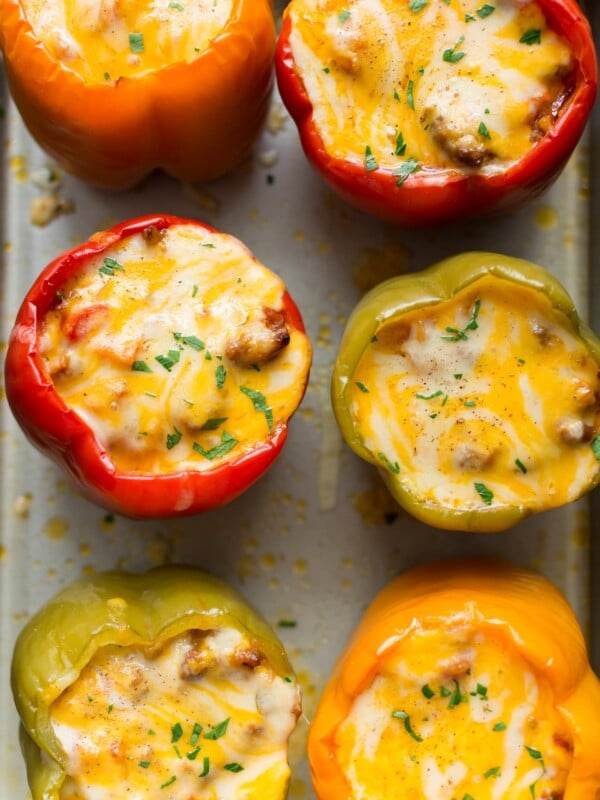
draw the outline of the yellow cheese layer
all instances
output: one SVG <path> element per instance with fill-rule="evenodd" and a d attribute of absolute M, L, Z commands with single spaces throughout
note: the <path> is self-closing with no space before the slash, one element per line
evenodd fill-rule
<path fill-rule="evenodd" d="M 336 157 L 364 164 L 367 170 L 401 168 L 405 161 L 415 169 L 476 169 L 485 172 L 501 172 L 528 151 L 551 126 L 566 95 L 571 54 L 567 44 L 550 30 L 536 2 L 517 0 L 452 0 L 451 4 L 440 0 L 347 0 L 292 0 L 289 9 L 293 24 L 290 42 L 295 62 L 313 106 L 315 121 L 327 151 Z"/>
<path fill-rule="evenodd" d="M 86 82 L 95 83 L 117 80 L 121 77 L 137 76 L 176 62 L 194 60 L 222 30 L 231 16 L 233 0 L 159 0 L 151 3 L 129 0 L 61 0 L 52 3 L 46 0 L 21 0 L 25 14 L 36 36 L 56 59 L 80 75 Z"/>
<path fill-rule="evenodd" d="M 258 650 L 250 645 L 235 631 L 221 630 L 210 632 L 191 632 L 165 642 L 159 649 L 109 646 L 100 649 L 78 678 L 51 706 L 51 723 L 64 755 L 67 776 L 60 793 L 60 800 L 123 800 L 126 796 L 142 800 L 193 798 L 204 800 L 284 798 L 288 781 L 287 742 L 300 709 L 297 686 L 275 675 Z"/>
<path fill-rule="evenodd" d="M 286 324 L 283 314 L 285 288 L 282 281 L 254 258 L 235 238 L 187 224 L 169 227 L 164 235 L 134 235 L 94 259 L 62 289 L 56 305 L 46 316 L 40 334 L 40 351 L 59 395 L 89 424 L 117 467 L 128 472 L 168 473 L 185 469 L 206 470 L 241 456 L 266 439 L 291 417 L 302 397 L 312 354 L 306 335 Z"/>
<path fill-rule="evenodd" d="M 598 367 L 566 317 L 554 309 L 545 294 L 489 275 L 457 293 L 451 300 L 418 309 L 382 324 L 365 350 L 347 390 L 356 431 L 381 468 L 393 473 L 404 487 L 423 502 L 451 508 L 471 509 L 519 505 L 536 511 L 564 504 L 583 493 L 600 467 L 591 444 L 600 430 Z"/>
<path fill-rule="evenodd" d="M 572 759 L 572 744 L 568 730 L 554 704 L 551 687 L 531 670 L 507 637 L 489 627 L 485 631 L 457 618 L 444 630 L 416 626 L 398 643 L 395 638 L 381 657 L 375 679 L 355 701 L 349 715 L 336 735 L 337 758 L 348 780 L 351 800 L 504 800 L 531 800 L 562 796 Z"/>

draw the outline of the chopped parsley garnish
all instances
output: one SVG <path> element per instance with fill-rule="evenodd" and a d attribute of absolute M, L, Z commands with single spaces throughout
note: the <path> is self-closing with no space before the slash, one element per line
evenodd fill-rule
<path fill-rule="evenodd" d="M 401 186 L 411 174 L 418 173 L 421 169 L 421 165 L 415 158 L 410 158 L 393 171 L 392 175 L 398 178 L 396 185 Z"/>
<path fill-rule="evenodd" d="M 107 708 L 107 712 L 108 714 L 112 713 L 114 707 L 113 704 L 109 704 Z"/>
<path fill-rule="evenodd" d="M 471 400 L 468 400 L 464 402 L 464 406 L 467 407 L 476 407 L 476 403 L 475 402 Z"/>
<path fill-rule="evenodd" d="M 215 248 L 215 245 L 212 243 L 208 242 L 204 242 L 200 244 L 202 247 L 211 248 Z"/>
<path fill-rule="evenodd" d="M 173 335 L 177 342 L 187 345 L 198 351 L 202 351 L 205 346 L 203 342 L 197 337 L 193 335 L 186 336 L 179 333 L 174 332 Z"/>
<path fill-rule="evenodd" d="M 540 751 L 525 744 L 525 748 L 529 755 L 535 760 L 539 761 L 543 764 L 543 757 Z"/>
<path fill-rule="evenodd" d="M 222 424 L 228 420 L 228 417 L 221 418 L 210 418 L 201 426 L 200 430 L 204 431 L 208 431 L 217 430 Z"/>
<path fill-rule="evenodd" d="M 465 13 L 465 22 L 468 23 L 473 21 L 477 21 L 477 19 L 476 17 L 472 15 L 467 13 L 466 15 Z"/>
<path fill-rule="evenodd" d="M 409 9 L 414 13 L 418 13 L 424 9 L 428 4 L 429 0 L 410 0 L 409 5 Z"/>
<path fill-rule="evenodd" d="M 487 691 L 488 691 L 487 687 L 477 682 L 476 691 L 471 693 L 472 696 L 479 696 L 483 699 L 488 699 L 487 695 Z"/>
<path fill-rule="evenodd" d="M 160 790 L 166 788 L 174 783 L 177 779 L 175 775 L 174 774 L 171 778 L 160 786 Z"/>
<path fill-rule="evenodd" d="M 487 779 L 491 777 L 498 777 L 500 772 L 500 768 L 501 767 L 497 766 L 489 769 L 484 772 L 483 775 L 484 778 Z"/>
<path fill-rule="evenodd" d="M 498 732 L 505 731 L 507 728 L 507 724 L 501 721 L 494 725 L 492 729 L 494 732 Z"/>
<path fill-rule="evenodd" d="M 322 69 L 322 70 L 324 73 L 329 74 L 330 70 L 331 69 L 327 66 Z"/>
<path fill-rule="evenodd" d="M 414 84 L 413 80 L 409 80 L 407 87 L 407 98 L 406 98 L 408 106 L 413 110 L 415 109 L 414 98 Z"/>
<path fill-rule="evenodd" d="M 105 257 L 103 264 L 99 269 L 99 273 L 111 276 L 115 275 L 115 270 L 124 272 L 125 268 L 117 261 L 113 258 L 109 257 Z"/>
<path fill-rule="evenodd" d="M 430 688 L 428 684 L 425 684 L 421 689 L 422 694 L 428 699 L 432 698 L 435 694 L 435 692 Z"/>
<path fill-rule="evenodd" d="M 468 339 L 467 332 L 478 328 L 478 324 L 477 320 L 480 309 L 480 302 L 479 298 L 474 304 L 470 319 L 464 328 L 460 329 L 448 326 L 445 329 L 449 336 L 442 336 L 441 338 L 446 341 L 456 342 L 456 341 Z"/>
<path fill-rule="evenodd" d="M 273 421 L 273 412 L 271 407 L 267 403 L 265 396 L 260 392 L 244 386 L 240 386 L 240 391 L 250 398 L 253 404 L 255 411 L 262 413 L 264 413 L 269 431 L 272 431 Z"/>
<path fill-rule="evenodd" d="M 227 730 L 230 720 L 230 716 L 216 726 L 204 734 L 204 739 L 211 740 L 216 740 L 224 736 Z"/>
<path fill-rule="evenodd" d="M 110 80 L 110 74 L 107 72 L 105 72 L 103 76 L 105 80 Z"/>
<path fill-rule="evenodd" d="M 438 397 L 442 395 L 443 394 L 442 390 L 438 390 L 433 393 L 429 395 L 425 395 L 417 393 L 416 394 L 415 396 L 419 399 L 426 400 L 430 400 Z"/>
<path fill-rule="evenodd" d="M 600 461 L 600 435 L 597 435 L 591 442 L 591 447 L 594 455 L 596 459 Z"/>
<path fill-rule="evenodd" d="M 391 462 L 388 458 L 383 452 L 379 452 L 378 457 L 386 466 L 391 473 L 397 475 L 400 471 L 400 467 L 398 462 Z"/>
<path fill-rule="evenodd" d="M 143 33 L 129 33 L 129 45 L 131 53 L 140 53 L 144 52 L 144 40 Z"/>
<path fill-rule="evenodd" d="M 192 297 L 196 297 L 197 294 L 199 289 L 198 290 L 198 286 L 195 284 L 194 283 L 192 290 Z"/>
<path fill-rule="evenodd" d="M 486 18 L 492 14 L 496 10 L 494 6 L 490 4 L 486 3 L 480 8 L 476 12 L 478 16 L 482 19 Z"/>
<path fill-rule="evenodd" d="M 443 686 L 440 689 L 440 695 L 443 697 L 448 697 L 453 693 L 447 687 Z"/>
<path fill-rule="evenodd" d="M 203 760 L 203 769 L 201 773 L 199 773 L 199 777 L 202 778 L 207 776 L 209 772 L 210 768 L 210 761 L 208 756 L 205 756 Z"/>
<path fill-rule="evenodd" d="M 197 746 L 193 751 L 189 752 L 186 754 L 186 758 L 191 761 L 196 760 L 197 756 L 201 749 L 201 747 Z"/>
<path fill-rule="evenodd" d="M 145 361 L 141 360 L 137 360 L 133 362 L 131 367 L 132 371 L 151 373 L 153 371 L 150 367 Z"/>
<path fill-rule="evenodd" d="M 148 729 L 147 734 L 151 736 L 155 736 L 156 734 L 156 732 L 152 729 Z"/>
<path fill-rule="evenodd" d="M 174 365 L 179 361 L 180 357 L 180 350 L 169 350 L 167 355 L 161 354 L 155 357 L 155 360 L 163 366 L 166 370 L 170 372 Z"/>
<path fill-rule="evenodd" d="M 373 155 L 371 148 L 368 144 L 365 149 L 365 167 L 368 172 L 378 170 L 379 166 L 377 161 Z"/>
<path fill-rule="evenodd" d="M 182 437 L 182 433 L 174 426 L 174 432 L 167 434 L 166 441 L 166 446 L 168 450 L 172 449 L 176 445 L 179 443 Z"/>
<path fill-rule="evenodd" d="M 516 460 L 515 458 L 515 463 L 518 468 L 523 474 L 527 474 L 527 468 L 519 458 L 517 458 Z"/>
<path fill-rule="evenodd" d="M 215 372 L 216 381 L 216 385 L 218 389 L 224 388 L 223 387 L 226 379 L 227 373 L 223 365 L 218 365 Z"/>
<path fill-rule="evenodd" d="M 467 697 L 461 693 L 460 688 L 458 681 L 455 678 L 453 681 L 455 686 L 454 690 L 450 693 L 450 700 L 448 706 L 449 709 L 453 709 L 461 703 L 467 701 Z"/>
<path fill-rule="evenodd" d="M 443 54 L 443 61 L 451 63 L 456 63 L 460 61 L 467 54 L 463 51 L 457 50 L 464 41 L 465 37 L 461 36 L 456 43 L 451 49 L 446 49 Z"/>
<path fill-rule="evenodd" d="M 89 695 L 87 697 L 88 702 L 93 702 L 93 696 Z"/>
<path fill-rule="evenodd" d="M 488 128 L 487 127 L 483 121 L 479 123 L 478 132 L 478 133 L 488 139 L 491 139 L 491 135 Z"/>
<path fill-rule="evenodd" d="M 406 149 L 406 143 L 403 136 L 402 132 L 398 132 L 396 139 L 394 154 L 397 156 L 404 156 Z"/>
<path fill-rule="evenodd" d="M 408 734 L 414 739 L 418 742 L 422 742 L 424 740 L 416 734 L 411 725 L 408 713 L 404 711 L 400 710 L 394 710 L 391 715 L 394 719 L 395 718 L 403 720 L 405 729 Z"/>
<path fill-rule="evenodd" d="M 169 8 L 172 8 L 177 10 L 182 11 L 184 10 L 184 6 L 181 3 L 177 2 L 169 2 Z"/>
<path fill-rule="evenodd" d="M 340 23 L 344 23 L 350 16 L 350 11 L 349 11 L 345 9 L 338 14 L 338 19 Z"/>
<path fill-rule="evenodd" d="M 483 501 L 486 505 L 491 505 L 494 497 L 493 492 L 484 484 L 479 482 L 475 482 L 474 486 L 477 492 L 480 496 Z"/>
<path fill-rule="evenodd" d="M 177 745 L 173 745 L 173 749 L 178 758 L 182 759 L 181 753 L 178 748 Z"/>
<path fill-rule="evenodd" d="M 453 377 L 458 380 L 462 379 L 463 375 L 463 373 L 455 373 Z"/>
<path fill-rule="evenodd" d="M 201 735 L 203 730 L 203 726 L 197 723 L 195 723 L 193 727 L 191 736 L 190 737 L 190 744 L 195 747 Z"/>
<path fill-rule="evenodd" d="M 400 100 L 400 96 L 397 89 L 395 87 L 393 95 L 394 99 L 398 101 Z"/>
<path fill-rule="evenodd" d="M 240 764 L 236 762 L 232 762 L 224 765 L 224 769 L 234 773 L 238 773 L 244 770 L 244 767 Z"/>
<path fill-rule="evenodd" d="M 193 450 L 209 460 L 212 460 L 223 457 L 229 453 L 238 443 L 234 436 L 223 430 L 221 438 L 221 443 L 208 450 L 204 448 L 198 443 L 194 441 Z"/>
<path fill-rule="evenodd" d="M 292 619 L 282 619 L 278 621 L 278 626 L 284 628 L 293 628 L 297 627 L 297 621 Z"/>
<path fill-rule="evenodd" d="M 176 743 L 181 738 L 183 734 L 183 730 L 181 725 L 178 721 L 176 724 L 172 726 L 171 730 L 172 734 L 171 743 Z"/>
<path fill-rule="evenodd" d="M 529 29 L 523 34 L 519 40 L 519 42 L 529 45 L 541 43 L 541 29 Z"/>
<path fill-rule="evenodd" d="M 360 382 L 356 382 L 356 386 L 358 387 L 361 392 L 365 393 L 369 393 L 369 391 L 365 384 L 359 381 Z"/>
<path fill-rule="evenodd" d="M 139 761 L 139 766 L 144 769 L 146 769 L 150 767 L 151 763 L 150 761 L 141 761 L 140 763 Z"/>

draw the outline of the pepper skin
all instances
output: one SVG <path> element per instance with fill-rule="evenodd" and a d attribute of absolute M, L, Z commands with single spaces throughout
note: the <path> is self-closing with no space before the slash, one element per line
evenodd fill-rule
<path fill-rule="evenodd" d="M 82 671 L 100 649 L 109 646 L 156 646 L 187 631 L 230 628 L 245 635 L 262 653 L 275 674 L 293 682 L 293 673 L 282 645 L 265 620 L 231 587 L 219 578 L 196 569 L 183 566 L 164 566 L 145 573 L 106 572 L 70 584 L 51 599 L 31 618 L 17 639 L 12 660 L 12 685 L 15 702 L 21 719 L 21 738 L 33 800 L 58 800 L 65 777 L 65 759 L 51 725 L 50 710 L 52 703 L 77 680 Z"/>
<path fill-rule="evenodd" d="M 404 509 L 428 525 L 445 529 L 484 532 L 503 531 L 528 515 L 571 501 L 600 482 L 597 370 L 600 363 L 600 341 L 578 317 L 572 301 L 558 281 L 543 268 L 522 260 L 490 253 L 467 253 L 447 259 L 419 273 L 402 275 L 381 283 L 362 298 L 350 316 L 339 348 L 332 379 L 332 406 L 344 439 L 359 456 L 378 467 L 389 490 Z M 578 413 L 579 394 L 585 394 L 586 424 L 580 423 L 578 435 L 569 425 Z"/>
<path fill-rule="evenodd" d="M 18 0 L 0 0 L 0 47 L 12 96 L 33 138 L 62 168 L 86 182 L 108 189 L 129 189 L 158 167 L 183 182 L 209 181 L 231 170 L 246 157 L 267 113 L 271 95 L 275 30 L 271 0 L 236 0 L 225 28 L 195 60 L 175 62 L 136 77 L 123 77 L 98 83 L 86 83 L 79 75 L 55 57 L 37 39 Z"/>
<path fill-rule="evenodd" d="M 16 419 L 32 443 L 65 470 L 75 487 L 86 497 L 106 509 L 134 518 L 170 517 L 196 513 L 220 506 L 235 498 L 260 477 L 280 453 L 287 436 L 287 421 L 283 418 L 275 421 L 246 451 L 222 464 L 217 457 L 207 470 L 179 469 L 163 472 L 144 471 L 132 466 L 131 470 L 117 467 L 90 426 L 58 393 L 40 352 L 40 330 L 46 316 L 61 299 L 61 288 L 94 258 L 129 239 L 154 230 L 158 238 L 173 226 L 186 226 L 202 235 L 218 234 L 211 228 L 197 221 L 164 215 L 142 217 L 122 223 L 108 230 L 94 234 L 87 242 L 59 256 L 39 276 L 23 301 L 10 338 L 5 364 L 6 391 L 8 400 Z M 288 293 L 283 292 L 280 316 L 293 336 L 295 331 L 305 337 L 299 311 Z M 307 384 L 308 372 L 306 368 L 299 378 L 298 386 Z M 208 249 L 206 253 L 219 253 L 218 249 Z M 195 401 L 200 407 L 203 399 L 195 397 Z M 306 356 L 310 365 L 310 344 Z M 191 284 L 189 290 L 190 303 L 193 296 Z"/>
<path fill-rule="evenodd" d="M 278 41 L 275 60 L 278 85 L 283 100 L 297 126 L 302 146 L 309 162 L 326 182 L 347 202 L 363 211 L 400 226 L 423 227 L 451 223 L 481 216 L 492 216 L 510 211 L 540 195 L 559 175 L 580 138 L 594 103 L 597 91 L 598 73 L 594 42 L 589 23 L 575 0 L 537 0 L 550 28 L 562 36 L 572 48 L 576 74 L 574 91 L 552 128 L 528 152 L 509 168 L 496 174 L 483 174 L 476 170 L 447 169 L 423 168 L 397 185 L 398 179 L 389 168 L 368 169 L 361 151 L 352 160 L 329 153 L 315 119 L 310 95 L 297 68 L 290 40 L 293 24 L 288 9 Z"/>
<path fill-rule="evenodd" d="M 497 749 L 498 763 L 504 758 L 502 738 L 508 735 L 512 722 L 498 710 L 499 688 L 514 667 L 504 664 L 498 675 L 490 670 L 485 682 L 469 694 L 468 683 L 479 679 L 466 671 L 468 664 L 443 660 L 456 632 L 462 625 L 471 645 L 464 650 L 477 664 L 478 636 L 494 638 L 501 656 L 525 669 L 547 692 L 548 705 L 537 705 L 534 719 L 523 720 L 524 745 L 551 717 L 571 741 L 567 751 L 573 754 L 563 790 L 551 796 L 574 800 L 591 800 L 600 792 L 600 764 L 597 745 L 600 732 L 600 683 L 588 663 L 585 644 L 579 624 L 563 595 L 545 578 L 507 563 L 479 559 L 420 566 L 399 576 L 383 589 L 366 612 L 336 664 L 323 693 L 309 733 L 308 754 L 315 791 L 319 800 L 352 799 L 351 773 L 357 773 L 361 756 L 368 760 L 363 779 L 379 781 L 368 797 L 407 796 L 406 777 L 417 763 L 425 769 L 430 756 L 441 764 L 456 747 L 468 769 L 458 776 L 461 781 L 474 778 L 481 797 L 547 797 L 541 786 L 525 785 L 516 793 L 498 794 L 492 786 L 506 771 L 497 767 L 482 775 L 477 768 L 487 745 Z M 377 730 L 382 720 L 389 719 L 394 705 L 380 709 L 382 717 L 363 715 L 355 737 L 364 736 L 369 756 L 353 752 L 352 770 L 341 765 L 343 726 L 358 698 L 366 695 L 377 678 L 396 680 L 398 704 L 409 703 L 413 676 L 405 662 L 412 642 L 421 635 L 433 636 L 442 649 L 436 653 L 420 651 L 426 665 L 438 658 L 440 669 L 448 669 L 447 684 L 464 692 L 454 705 L 451 692 L 441 697 L 439 678 L 429 672 L 415 677 L 415 697 L 422 711 L 411 716 L 413 732 L 422 732 L 421 742 L 415 742 L 398 721 L 389 762 L 378 763 L 377 750 L 386 746 L 385 738 L 377 739 Z M 458 773 L 431 766 L 428 797 L 462 797 L 469 785 L 445 783 Z M 468 722 L 469 708 L 473 709 L 472 727 L 467 746 L 455 727 L 457 716 L 465 708 Z M 521 755 L 521 769 L 535 769 L 542 754 L 532 747 Z M 516 734 L 509 746 L 523 750 L 523 740 Z M 446 727 L 435 751 L 436 725 Z M 561 747 L 561 741 L 548 736 L 549 749 Z M 391 672 L 391 660 L 400 667 L 402 678 Z M 426 722 L 440 708 L 434 724 L 425 729 Z"/>

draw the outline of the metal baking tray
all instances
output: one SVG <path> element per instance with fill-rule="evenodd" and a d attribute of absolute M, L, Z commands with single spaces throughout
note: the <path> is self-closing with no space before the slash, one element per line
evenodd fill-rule
<path fill-rule="evenodd" d="M 2 141 L 0 341 L 2 355 L 19 304 L 36 275 L 56 255 L 112 223 L 144 213 L 166 212 L 201 219 L 242 239 L 265 264 L 282 276 L 300 307 L 315 350 L 310 383 L 301 408 L 293 420 L 284 453 L 268 473 L 243 496 L 218 512 L 172 521 L 135 522 L 109 515 L 74 494 L 56 468 L 30 447 L 13 420 L 2 393 L 0 407 L 0 796 L 20 800 L 28 797 L 9 682 L 9 666 L 14 638 L 29 615 L 62 585 L 82 575 L 109 568 L 140 570 L 165 562 L 187 562 L 215 572 L 240 589 L 277 628 L 299 676 L 304 696 L 304 715 L 291 742 L 292 800 L 313 798 L 305 758 L 306 733 L 321 690 L 336 657 L 372 597 L 398 571 L 433 558 L 483 554 L 500 555 L 545 574 L 566 593 L 589 637 L 597 666 L 600 662 L 600 599 L 592 578 L 600 565 L 600 546 L 592 534 L 600 535 L 600 491 L 567 507 L 538 515 L 503 533 L 478 535 L 439 531 L 415 522 L 394 505 L 373 469 L 354 456 L 341 440 L 329 404 L 329 383 L 335 351 L 347 316 L 365 288 L 395 273 L 417 270 L 447 255 L 474 249 L 492 250 L 536 261 L 550 269 L 564 283 L 584 317 L 588 311 L 600 331 L 600 299 L 599 226 L 589 222 L 599 218 L 600 201 L 593 188 L 600 185 L 600 112 L 556 185 L 534 203 L 506 218 L 429 231 L 399 230 L 355 212 L 330 192 L 305 162 L 294 126 L 275 94 L 270 119 L 248 162 L 228 177 L 206 186 L 186 186 L 157 173 L 136 190 L 120 194 L 103 193 L 62 175 L 61 198 L 73 208 L 42 227 L 29 221 L 32 204 L 45 190 L 39 185 L 49 160 L 31 141 L 0 79 Z M 600 8 L 593 12 L 600 31 Z M 295 627 L 277 625 L 294 619 Z"/>

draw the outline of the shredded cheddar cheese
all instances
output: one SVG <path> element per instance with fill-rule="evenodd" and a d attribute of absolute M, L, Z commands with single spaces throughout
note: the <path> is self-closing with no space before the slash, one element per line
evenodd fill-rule
<path fill-rule="evenodd" d="M 451 300 L 423 307 L 382 322 L 363 354 L 348 389 L 354 427 L 382 469 L 391 472 L 410 493 L 424 503 L 464 509 L 517 506 L 536 511 L 561 505 L 579 496 L 598 471 L 597 436 L 600 426 L 598 367 L 566 316 L 554 309 L 545 293 L 488 275 L 457 293 Z"/>
<path fill-rule="evenodd" d="M 284 305 L 285 288 L 280 279 L 253 258 L 239 240 L 192 225 L 174 225 L 162 232 L 155 229 L 130 237 L 89 262 L 83 272 L 72 277 L 41 324 L 39 348 L 57 392 L 90 426 L 118 469 L 139 473 L 163 473 L 185 470 L 209 470 L 214 464 L 236 459 L 271 437 L 295 411 L 303 395 L 312 353 L 306 335 L 287 322 Z"/>
<path fill-rule="evenodd" d="M 51 724 L 65 758 L 67 777 L 59 793 L 60 800 L 118 800 L 122 798 L 191 797 L 208 800 L 283 798 L 288 781 L 287 742 L 299 712 L 298 686 L 274 674 L 260 652 L 235 631 L 222 629 L 207 632 L 192 631 L 163 643 L 160 648 L 112 645 L 101 648 L 71 686 L 51 706 Z"/>
<path fill-rule="evenodd" d="M 136 0 L 123 3 L 116 0 L 65 0 L 49 3 L 44 0 L 21 0 L 25 14 L 36 36 L 56 59 L 90 83 L 101 83 L 139 75 L 179 61 L 193 61 L 225 27 L 232 13 L 233 0 L 188 0 L 145 3 Z"/>
<path fill-rule="evenodd" d="M 478 170 L 490 174 L 504 171 L 527 152 L 553 125 L 569 95 L 572 57 L 568 44 L 550 30 L 537 3 L 520 0 L 496 0 L 488 4 L 477 0 L 426 0 L 350 0 L 342 5 L 335 0 L 292 0 L 288 11 L 292 21 L 290 43 L 297 68 L 313 106 L 314 119 L 328 153 L 337 158 L 363 163 L 367 172 L 383 168 L 394 171 L 401 184 L 413 171 L 447 169 Z"/>
<path fill-rule="evenodd" d="M 567 726 L 554 706 L 553 690 L 520 655 L 509 637 L 490 625 L 475 624 L 471 614 L 457 615 L 443 631 L 429 623 L 423 627 L 417 624 L 398 641 L 398 636 L 382 649 L 375 678 L 355 700 L 348 716 L 336 733 L 337 759 L 347 778 L 352 800 L 449 800 L 471 798 L 479 800 L 527 800 L 562 796 L 572 759 L 573 745 Z"/>

